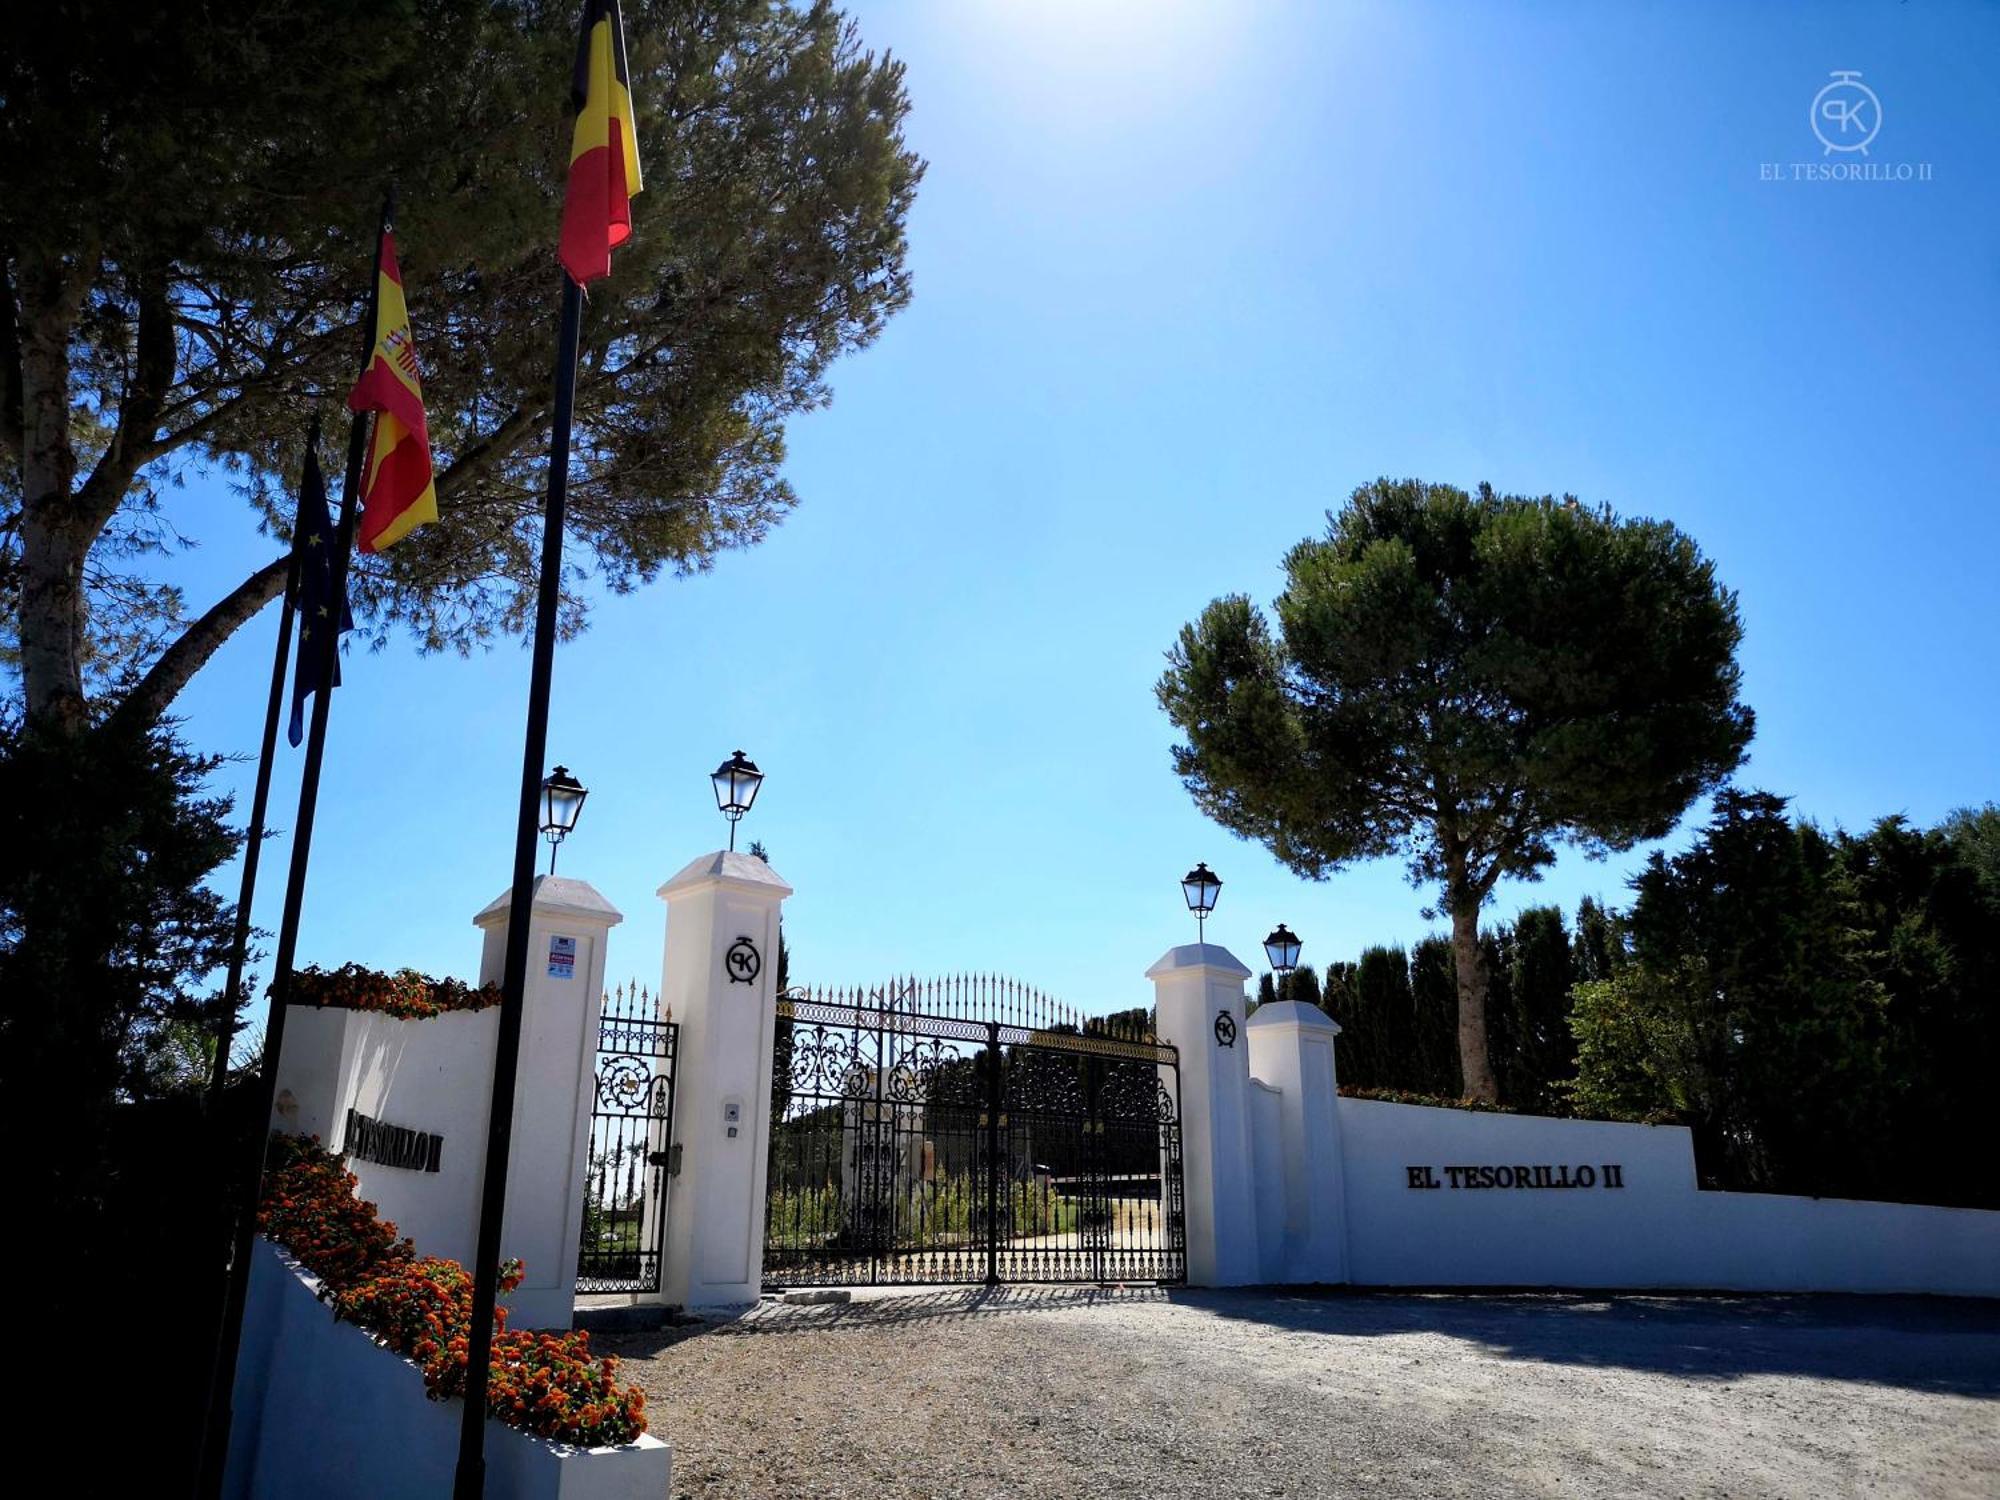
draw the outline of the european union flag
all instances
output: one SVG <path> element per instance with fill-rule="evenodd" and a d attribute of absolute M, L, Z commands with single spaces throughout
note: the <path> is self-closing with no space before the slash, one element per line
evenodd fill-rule
<path fill-rule="evenodd" d="M 338 539 L 331 517 L 323 479 L 316 454 L 309 448 L 305 462 L 294 538 L 297 590 L 294 606 L 298 611 L 298 643 L 287 737 L 294 748 L 303 739 L 305 699 L 320 688 L 320 656 L 327 631 L 337 617 L 341 634 L 354 628 L 343 588 L 337 601 L 334 577 Z M 331 686 L 340 685 L 339 651 L 337 641 L 331 656 Z"/>

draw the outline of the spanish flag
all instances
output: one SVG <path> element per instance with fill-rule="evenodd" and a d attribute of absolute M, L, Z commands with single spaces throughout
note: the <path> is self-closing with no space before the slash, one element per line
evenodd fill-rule
<path fill-rule="evenodd" d="M 401 540 L 419 525 L 438 519 L 432 462 L 418 366 L 392 232 L 383 231 L 378 272 L 376 339 L 369 362 L 347 398 L 351 411 L 378 411 L 363 486 L 359 541 L 362 552 L 379 553 Z"/>
<path fill-rule="evenodd" d="M 631 236 L 630 199 L 642 190 L 622 20 L 617 0 L 587 0 L 572 89 L 576 114 L 559 254 L 570 277 L 581 287 L 611 274 L 611 250 Z"/>

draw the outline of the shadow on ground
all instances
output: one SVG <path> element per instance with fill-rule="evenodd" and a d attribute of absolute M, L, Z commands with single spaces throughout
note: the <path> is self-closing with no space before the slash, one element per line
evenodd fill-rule
<path fill-rule="evenodd" d="M 1037 1314 L 1078 1316 L 1083 1330 L 1091 1313 L 1151 1306 L 1244 1321 L 1328 1340 L 1327 1358 L 1337 1359 L 1340 1339 L 1431 1335 L 1462 1341 L 1500 1358 L 1582 1367 L 1632 1368 L 1697 1380 L 1729 1380 L 1756 1375 L 1796 1376 L 2000 1400 L 2000 1304 L 1970 1299 L 1813 1295 L 1705 1295 L 1522 1292 L 1501 1294 L 1397 1293 L 1328 1289 L 1238 1290 L 1010 1286 L 861 1293 L 850 1303 L 807 1306 L 767 1302 L 734 1320 L 623 1335 L 616 1352 L 641 1359 L 688 1338 L 772 1337 L 833 1331 L 911 1327 Z"/>

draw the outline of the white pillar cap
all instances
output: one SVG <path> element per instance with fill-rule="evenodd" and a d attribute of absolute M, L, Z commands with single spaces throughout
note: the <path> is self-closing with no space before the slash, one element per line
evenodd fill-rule
<path fill-rule="evenodd" d="M 1145 978 L 1156 979 L 1171 972 L 1187 970 L 1211 970 L 1242 979 L 1249 978 L 1252 972 L 1224 947 L 1203 943 L 1197 943 L 1172 947 L 1146 971 Z"/>
<path fill-rule="evenodd" d="M 666 899 L 686 891 L 712 885 L 724 885 L 774 898 L 784 898 L 794 891 L 764 860 L 754 855 L 729 851 L 717 851 L 695 859 L 658 888 L 657 895 Z"/>
<path fill-rule="evenodd" d="M 1245 1023 L 1251 1029 L 1289 1024 L 1308 1030 L 1323 1030 L 1335 1035 L 1340 1034 L 1342 1028 L 1320 1008 L 1306 1002 L 1293 1000 L 1267 1003 L 1259 1006 Z"/>
<path fill-rule="evenodd" d="M 537 913 L 549 913 L 592 921 L 607 927 L 623 922 L 622 914 L 586 881 L 544 874 L 535 877 L 532 889 L 531 910 Z M 482 929 L 506 922 L 511 909 L 511 890 L 505 890 L 474 917 L 474 925 Z"/>

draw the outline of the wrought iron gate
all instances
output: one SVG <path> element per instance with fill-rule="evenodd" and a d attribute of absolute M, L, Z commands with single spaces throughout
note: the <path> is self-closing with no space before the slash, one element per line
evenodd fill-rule
<path fill-rule="evenodd" d="M 861 995 L 794 992 L 778 1000 L 764 1269 L 767 1285 L 978 1282 L 1182 1282 L 1186 1276 L 1177 1050 L 1153 1037 L 1143 1012 L 1128 1014 L 1125 1025 L 1085 1019 L 1009 982 L 965 978 Z"/>
<path fill-rule="evenodd" d="M 629 984 L 605 996 L 600 1024 L 576 1290 L 584 1293 L 658 1291 L 669 1183 L 675 1167 L 672 1129 L 678 1025 L 663 1016 L 650 992 Z"/>

